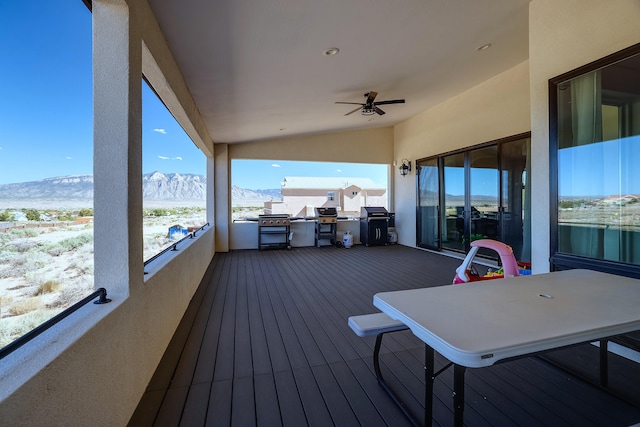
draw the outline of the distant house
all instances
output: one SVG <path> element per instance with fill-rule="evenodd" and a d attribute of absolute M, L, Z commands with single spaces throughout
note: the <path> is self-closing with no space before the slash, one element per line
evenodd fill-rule
<path fill-rule="evenodd" d="M 57 216 L 57 212 L 47 212 L 45 213 L 41 213 L 40 216 L 40 221 L 43 222 L 52 222 Z"/>
<path fill-rule="evenodd" d="M 368 178 L 328 177 L 285 177 L 281 185 L 282 202 L 264 202 L 265 214 L 278 214 L 285 213 L 295 216 L 314 216 L 316 207 L 335 207 L 341 216 L 359 215 L 362 206 L 378 206 L 387 207 L 387 189 L 384 185 L 378 184 Z"/>
<path fill-rule="evenodd" d="M 80 217 L 76 218 L 76 223 L 79 224 L 88 224 L 93 223 L 94 216 L 86 216 L 84 217 Z"/>
<path fill-rule="evenodd" d="M 9 214 L 13 217 L 16 222 L 27 222 L 28 220 L 26 215 L 24 212 L 16 210 L 14 210 L 9 212 Z"/>

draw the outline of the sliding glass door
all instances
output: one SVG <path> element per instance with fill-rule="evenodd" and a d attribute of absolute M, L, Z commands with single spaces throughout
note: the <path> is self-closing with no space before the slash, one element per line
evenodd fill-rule
<path fill-rule="evenodd" d="M 465 173 L 465 153 L 459 153 L 442 157 L 443 169 L 443 200 L 444 198 L 442 217 L 442 249 L 458 251 L 464 251 L 465 236 L 468 232 L 466 221 L 467 212 L 465 209 L 467 195 Z"/>
<path fill-rule="evenodd" d="M 437 158 L 433 158 L 417 163 L 418 177 L 418 187 L 417 234 L 418 232 L 417 240 L 420 246 L 432 249 L 439 249 L 440 238 L 439 221 L 439 200 L 440 196 L 439 187 L 439 171 Z"/>
<path fill-rule="evenodd" d="M 469 185 L 470 189 L 469 204 L 466 209 L 469 210 L 469 224 L 470 234 L 465 237 L 465 243 L 481 239 L 500 240 L 499 232 L 500 212 L 498 157 L 498 149 L 497 145 L 473 150 L 468 152 L 469 162 Z M 494 251 L 481 249 L 481 253 L 494 256 Z M 465 252 L 471 247 L 465 244 Z"/>
<path fill-rule="evenodd" d="M 500 228 L 500 237 L 512 247 L 517 260 L 530 262 L 531 220 L 530 216 L 531 206 L 527 173 L 530 169 L 530 140 L 526 138 L 505 143 L 501 145 L 501 194 L 502 200 Z"/>
<path fill-rule="evenodd" d="M 530 139 L 528 135 L 508 139 L 480 147 L 418 161 L 418 182 L 417 243 L 419 247 L 460 252 L 468 252 L 472 241 L 480 239 L 499 240 L 513 247 L 517 260 L 530 261 L 530 204 L 525 183 L 530 164 Z M 481 254 L 494 257 L 495 253 L 490 250 L 481 250 Z"/>

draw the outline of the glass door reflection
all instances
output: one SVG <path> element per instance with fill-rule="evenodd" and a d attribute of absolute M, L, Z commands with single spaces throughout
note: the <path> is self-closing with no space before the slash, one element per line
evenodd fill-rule
<path fill-rule="evenodd" d="M 471 247 L 466 243 L 481 239 L 500 240 L 499 235 L 500 206 L 499 191 L 499 178 L 497 145 L 469 151 L 470 188 L 469 207 L 470 234 L 465 237 L 465 251 Z M 482 248 L 479 253 L 495 257 L 495 251 Z"/>
<path fill-rule="evenodd" d="M 417 242 L 418 246 L 432 249 L 439 250 L 439 237 L 440 233 L 439 228 L 439 171 L 437 158 L 420 161 L 417 166 L 418 176 L 418 185 Z"/>
<path fill-rule="evenodd" d="M 465 228 L 465 218 L 466 214 L 465 207 L 466 192 L 465 185 L 465 157 L 464 152 L 443 157 L 443 189 L 444 199 L 442 221 L 442 248 L 458 251 L 465 251 L 465 235 L 467 231 Z"/>

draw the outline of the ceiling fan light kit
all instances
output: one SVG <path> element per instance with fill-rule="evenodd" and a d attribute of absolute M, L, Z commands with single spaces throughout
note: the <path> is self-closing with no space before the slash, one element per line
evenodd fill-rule
<path fill-rule="evenodd" d="M 371 91 L 364 94 L 365 98 L 366 98 L 365 103 L 349 102 L 336 102 L 336 104 L 347 104 L 358 105 L 360 106 L 351 111 L 345 114 L 345 116 L 349 115 L 357 111 L 361 111 L 361 115 L 365 116 L 369 116 L 374 114 L 383 115 L 387 113 L 378 107 L 380 105 L 385 105 L 405 103 L 405 99 L 400 99 L 374 102 L 378 92 Z"/>

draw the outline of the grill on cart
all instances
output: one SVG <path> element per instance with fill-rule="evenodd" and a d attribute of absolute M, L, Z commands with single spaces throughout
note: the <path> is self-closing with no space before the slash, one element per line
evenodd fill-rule
<path fill-rule="evenodd" d="M 290 217 L 286 214 L 277 214 L 275 215 L 259 215 L 258 224 L 258 246 L 260 250 L 267 248 L 284 248 L 291 249 L 290 238 Z"/>
<path fill-rule="evenodd" d="M 317 247 L 332 245 L 333 246 L 336 242 L 336 233 L 338 216 L 336 208 L 332 207 L 326 207 L 322 208 L 315 208 L 316 225 L 315 228 L 315 243 Z"/>
<path fill-rule="evenodd" d="M 389 212 L 383 207 L 368 207 L 361 207 L 360 228 L 360 238 L 362 243 L 366 246 L 387 245 L 388 241 Z"/>

